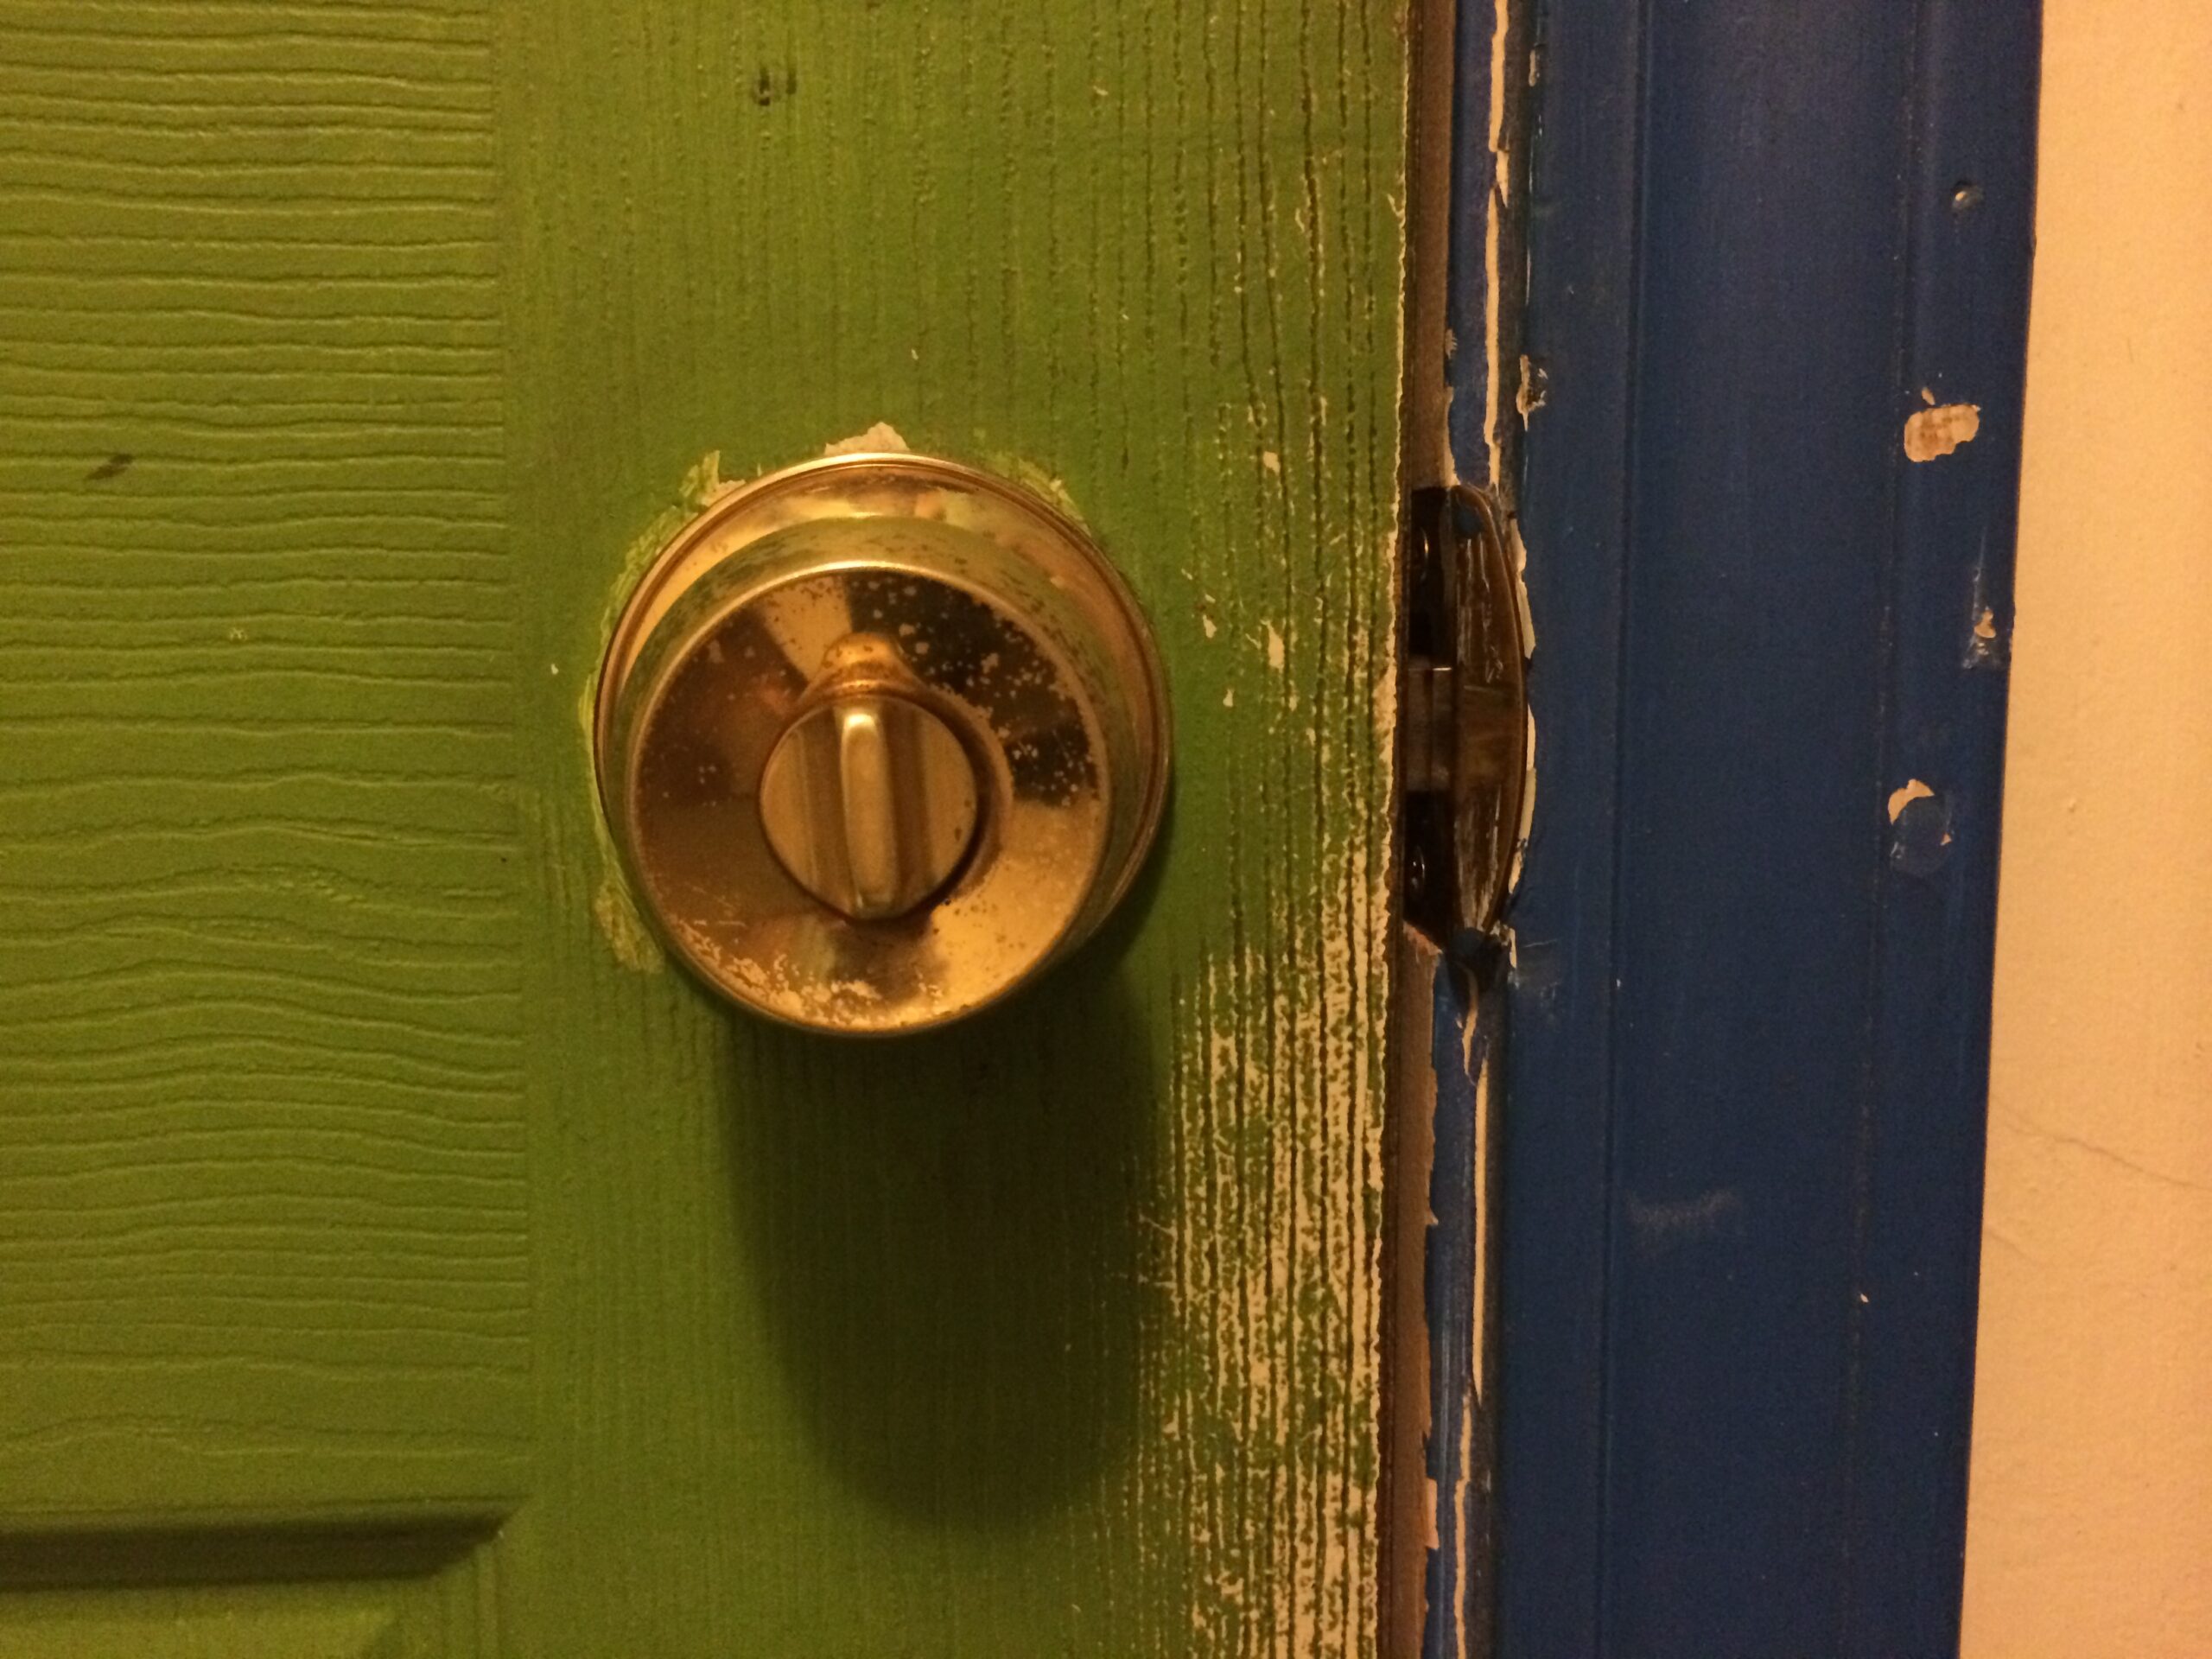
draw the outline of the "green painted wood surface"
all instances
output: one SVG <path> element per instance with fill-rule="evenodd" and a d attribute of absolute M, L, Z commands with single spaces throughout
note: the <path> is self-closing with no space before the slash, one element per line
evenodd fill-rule
<path fill-rule="evenodd" d="M 0 0 L 0 1650 L 41 1654 L 1338 1655 L 1372 1649 L 1391 594 L 1405 66 L 1398 7 L 1383 0 L 1084 3 L 488 0 Z M 910 442 L 1049 481 L 1130 574 L 1164 636 L 1178 715 L 1178 785 L 1163 855 L 1105 938 L 1006 1012 L 923 1040 L 855 1048 L 747 1024 L 638 949 L 608 893 L 580 714 L 626 558 L 709 484 L 802 457 L 883 422 Z"/>

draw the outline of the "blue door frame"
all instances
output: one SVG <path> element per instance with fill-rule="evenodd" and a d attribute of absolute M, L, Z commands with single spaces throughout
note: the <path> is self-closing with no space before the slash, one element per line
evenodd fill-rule
<path fill-rule="evenodd" d="M 1528 548 L 1537 791 L 1504 996 L 1494 1633 L 1502 1659 L 1897 1659 L 1955 1652 L 1961 1582 L 2006 661 L 2030 257 L 2039 9 L 2024 0 L 1548 0 L 1535 13 L 1523 453 L 1506 479 Z M 1495 198 L 1489 148 L 1465 130 L 1486 117 L 1497 20 L 1492 0 L 1461 0 L 1459 220 L 1478 228 Z M 1479 315 L 1486 268 L 1466 236 L 1455 244 L 1454 311 Z M 1492 452 L 1471 417 L 1455 435 L 1462 476 L 1486 478 Z M 1948 454 L 1907 456 L 1908 421 L 1918 436 L 1974 435 Z M 1465 362 L 1453 408 L 1472 410 L 1481 365 Z"/>

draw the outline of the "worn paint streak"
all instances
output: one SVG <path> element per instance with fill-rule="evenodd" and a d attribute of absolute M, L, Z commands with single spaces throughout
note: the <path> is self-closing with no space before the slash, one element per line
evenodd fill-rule
<path fill-rule="evenodd" d="M 1488 1327 L 1487 1217 L 1482 1201 L 1489 1149 L 1496 1007 L 1474 995 L 1474 978 L 1465 966 L 1438 957 L 1432 975 L 1428 1050 L 1431 1164 L 1422 1262 L 1422 1301 L 1427 1364 L 1421 1380 L 1430 1427 L 1422 1463 L 1432 1496 L 1433 1534 L 1422 1574 L 1424 1613 L 1418 1644 L 1424 1659 L 1471 1659 L 1482 1652 L 1488 1597 L 1488 1466 L 1491 1434 L 1484 1390 L 1484 1334 Z"/>
<path fill-rule="evenodd" d="M 1484 221 L 1485 395 L 1484 429 L 1490 464 L 1487 481 L 1493 489 L 1510 490 L 1509 438 L 1502 398 L 1507 378 L 1502 371 L 1510 359 L 1503 336 L 1507 274 L 1503 251 L 1512 204 L 1511 186 L 1516 170 L 1507 125 L 1509 111 L 1517 107 L 1508 82 L 1515 69 L 1511 58 L 1516 22 L 1513 0 L 1494 0 L 1489 54 L 1490 79 L 1486 142 L 1492 162 L 1492 197 Z M 1515 391 L 1516 411 L 1524 422 L 1529 410 L 1519 404 L 1526 381 L 1520 381 Z"/>
<path fill-rule="evenodd" d="M 1914 462 L 1924 462 L 1950 454 L 1976 436 L 1980 426 L 1980 406 L 1972 404 L 1954 404 L 1926 407 L 1914 411 L 1905 421 L 1903 442 L 1905 454 Z"/>
<path fill-rule="evenodd" d="M 1745 1205 L 1741 1195 L 1731 1190 L 1717 1189 L 1681 1199 L 1647 1200 L 1631 1192 L 1626 1198 L 1626 1213 L 1640 1249 L 1656 1249 L 1717 1237 L 1739 1235 L 1743 1230 Z"/>

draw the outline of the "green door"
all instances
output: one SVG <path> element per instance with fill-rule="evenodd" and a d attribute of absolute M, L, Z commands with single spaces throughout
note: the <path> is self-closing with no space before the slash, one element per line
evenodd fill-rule
<path fill-rule="evenodd" d="M 10 1656 L 1294 1656 L 1370 1652 L 1376 1587 L 1382 1154 L 1406 41 L 1398 1 L 800 0 L 0 0 L 0 1652 Z M 1151 872 L 1098 940 L 1003 1010 L 923 1038 L 860 1044 L 797 1035 L 733 1014 L 655 953 L 628 913 L 593 803 L 588 698 L 626 575 L 706 491 L 882 426 L 908 443 L 1020 477 L 1068 501 L 1137 589 L 1162 639 L 1177 721 L 1175 797 Z"/>

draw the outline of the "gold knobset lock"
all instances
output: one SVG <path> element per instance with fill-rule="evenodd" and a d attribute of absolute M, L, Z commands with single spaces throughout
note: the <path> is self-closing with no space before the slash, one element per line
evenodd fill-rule
<path fill-rule="evenodd" d="M 793 1025 L 842 1033 L 883 1034 L 938 1026 L 994 1002 L 1082 943 L 1126 893 L 1151 844 L 1165 804 L 1170 744 L 1164 673 L 1152 635 L 1126 586 L 1080 529 L 1037 495 L 994 474 L 918 454 L 836 455 L 772 474 L 715 500 L 669 543 L 627 601 L 602 667 L 594 725 L 601 801 L 642 905 L 677 957 L 731 1001 Z"/>

